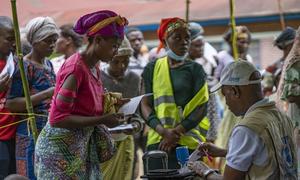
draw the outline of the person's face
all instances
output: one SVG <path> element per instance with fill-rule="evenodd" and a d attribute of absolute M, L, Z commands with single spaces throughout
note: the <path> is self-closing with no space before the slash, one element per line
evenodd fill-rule
<path fill-rule="evenodd" d="M 225 98 L 226 102 L 226 103 L 228 107 L 235 116 L 239 116 L 244 114 L 243 110 L 242 110 L 243 105 L 241 101 L 240 93 L 240 89 L 236 86 L 229 86 L 223 85 L 221 91 Z"/>
<path fill-rule="evenodd" d="M 250 45 L 249 38 L 239 38 L 238 36 L 237 41 L 237 45 L 239 53 L 247 53 L 249 46 Z"/>
<path fill-rule="evenodd" d="M 60 54 L 64 54 L 65 53 L 70 42 L 70 39 L 65 37 L 61 35 L 60 35 L 56 42 L 55 47 L 55 52 Z"/>
<path fill-rule="evenodd" d="M 192 41 L 190 45 L 189 52 L 190 57 L 195 58 L 195 59 L 198 58 L 202 57 L 204 52 L 204 43 L 203 39 L 199 39 Z"/>
<path fill-rule="evenodd" d="M 189 48 L 190 44 L 190 34 L 188 30 L 189 29 L 183 28 L 179 28 L 173 31 L 166 39 L 168 46 L 175 54 L 179 56 L 183 56 L 187 53 L 188 53 Z"/>
<path fill-rule="evenodd" d="M 129 62 L 130 55 L 129 57 L 129 55 L 126 55 L 122 56 L 114 56 L 112 61 L 109 62 L 109 71 L 113 76 L 118 77 L 124 76 L 125 72 L 127 69 Z"/>
<path fill-rule="evenodd" d="M 34 43 L 33 46 L 33 50 L 35 51 L 43 57 L 46 57 L 50 56 L 53 52 L 55 47 L 55 44 L 58 38 L 58 35 L 56 34 L 54 34 L 46 38 L 39 42 Z"/>
<path fill-rule="evenodd" d="M 113 58 L 117 53 L 118 49 L 121 44 L 122 40 L 120 38 L 114 37 L 102 38 L 104 37 L 97 36 L 96 38 L 95 36 L 93 43 L 94 47 L 94 51 L 98 58 L 102 61 L 107 63 L 113 59 Z"/>
<path fill-rule="evenodd" d="M 15 40 L 14 31 L 12 27 L 10 28 L 4 28 L 0 29 L 0 54 L 3 58 L 4 57 L 8 56 L 10 52 L 14 52 L 15 50 Z"/>
<path fill-rule="evenodd" d="M 127 36 L 128 39 L 131 45 L 131 46 L 135 52 L 135 53 L 139 53 L 142 46 L 144 42 L 144 38 L 142 32 L 140 31 L 134 31 L 130 32 Z"/>

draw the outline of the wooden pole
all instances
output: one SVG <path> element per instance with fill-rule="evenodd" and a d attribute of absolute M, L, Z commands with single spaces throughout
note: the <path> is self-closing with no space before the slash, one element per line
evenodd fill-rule
<path fill-rule="evenodd" d="M 232 45 L 233 58 L 236 60 L 238 60 L 238 56 L 237 43 L 237 39 L 236 26 L 234 12 L 235 14 L 235 4 L 234 0 L 230 0 L 230 18 L 232 34 L 231 39 L 232 37 L 231 41 L 232 41 L 231 47 Z"/>
<path fill-rule="evenodd" d="M 188 24 L 189 20 L 189 10 L 190 0 L 186 0 L 186 21 Z"/>
<path fill-rule="evenodd" d="M 280 19 L 281 29 L 284 30 L 286 26 L 285 27 L 285 23 L 283 11 L 281 0 L 277 0 L 277 1 L 279 12 Z"/>
<path fill-rule="evenodd" d="M 11 0 L 12 13 L 13 19 L 14 28 L 16 44 L 16 53 L 18 60 L 19 67 L 22 81 L 23 89 L 25 97 L 26 103 L 26 108 L 27 110 L 30 128 L 31 131 L 33 136 L 34 142 L 36 142 L 38 135 L 36 124 L 35 117 L 33 114 L 33 108 L 30 96 L 29 89 L 28 81 L 26 76 L 25 73 L 23 62 L 23 57 L 21 47 L 20 34 L 18 20 L 16 4 L 16 0 Z"/>

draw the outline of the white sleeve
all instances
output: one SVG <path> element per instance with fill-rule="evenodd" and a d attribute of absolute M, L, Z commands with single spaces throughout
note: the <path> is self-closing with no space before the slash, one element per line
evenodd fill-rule
<path fill-rule="evenodd" d="M 258 165 L 262 165 L 266 162 L 267 158 L 267 152 L 264 144 L 261 138 L 250 129 L 244 126 L 239 126 L 235 128 L 234 129 L 230 138 L 228 146 L 228 152 L 226 158 L 226 164 L 232 168 L 240 171 L 247 172 L 252 163 Z"/>
<path fill-rule="evenodd" d="M 212 45 L 207 42 L 205 42 L 204 47 L 204 56 L 214 68 L 217 67 L 217 64 L 215 59 L 214 56 L 217 56 L 218 52 L 216 50 Z"/>

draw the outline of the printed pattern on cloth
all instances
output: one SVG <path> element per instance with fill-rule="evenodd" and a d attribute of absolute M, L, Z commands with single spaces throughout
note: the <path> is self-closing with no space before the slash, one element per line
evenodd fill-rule
<path fill-rule="evenodd" d="M 33 163 L 34 155 L 34 144 L 32 135 L 28 136 L 28 129 L 27 122 L 23 122 L 18 125 L 16 135 L 16 155 L 17 173 L 27 177 L 30 179 L 36 179 L 34 172 L 34 167 Z M 25 60 L 24 63 L 25 74 L 28 78 L 30 94 L 32 95 L 47 89 L 55 85 L 55 76 L 51 62 L 46 59 L 43 67 L 27 60 Z M 23 88 L 21 77 L 19 68 L 17 69 L 13 77 L 11 90 L 8 98 L 11 99 L 19 97 L 24 97 Z M 50 100 L 44 100 L 34 107 L 34 113 L 48 115 L 48 110 L 50 106 Z M 40 132 L 45 125 L 47 121 L 47 117 L 36 116 L 35 119 L 38 132 Z M 21 120 L 27 118 L 24 116 L 19 116 L 17 120 Z"/>

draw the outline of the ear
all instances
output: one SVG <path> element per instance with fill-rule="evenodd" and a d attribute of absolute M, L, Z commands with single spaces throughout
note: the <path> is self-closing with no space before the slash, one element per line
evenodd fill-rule
<path fill-rule="evenodd" d="M 232 94 L 234 97 L 239 98 L 241 96 L 241 92 L 239 87 L 237 86 L 232 86 L 231 90 L 232 88 Z"/>

